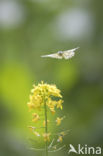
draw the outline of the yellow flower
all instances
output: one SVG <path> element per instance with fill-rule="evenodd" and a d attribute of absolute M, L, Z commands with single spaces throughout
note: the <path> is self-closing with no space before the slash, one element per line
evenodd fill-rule
<path fill-rule="evenodd" d="M 45 143 L 46 141 L 50 141 L 50 135 L 52 134 L 48 133 L 44 133 L 43 135 Z"/>
<path fill-rule="evenodd" d="M 59 136 L 57 142 L 62 142 L 63 141 L 63 137 L 61 136 Z"/>
<path fill-rule="evenodd" d="M 56 106 L 58 107 L 56 108 L 60 108 L 62 110 L 63 107 L 62 106 L 63 101 L 61 100 L 58 101 Z"/>
<path fill-rule="evenodd" d="M 53 96 L 62 98 L 62 94 L 61 96 L 60 91 L 61 90 L 57 89 L 58 88 L 54 85 L 49 85 L 48 87 L 48 91 L 49 95 L 52 95 Z"/>
<path fill-rule="evenodd" d="M 46 124 L 44 120 L 43 123 L 44 128 Z M 51 121 L 47 120 L 47 124 Z"/>
<path fill-rule="evenodd" d="M 50 108 L 51 113 L 52 113 L 54 116 L 55 112 L 54 108 Z"/>
<path fill-rule="evenodd" d="M 41 135 L 39 133 L 35 131 L 36 132 L 33 132 L 35 135 L 39 137 Z"/>
<path fill-rule="evenodd" d="M 28 106 L 31 110 L 32 109 L 40 108 L 42 104 L 42 100 L 41 96 L 37 95 L 38 96 L 30 95 L 30 103 L 29 101 Z"/>
<path fill-rule="evenodd" d="M 60 125 L 62 120 L 64 119 L 62 118 L 57 117 L 56 122 L 58 127 Z"/>
<path fill-rule="evenodd" d="M 65 116 L 61 118 L 57 117 L 56 122 L 58 127 L 61 123 L 61 122 L 65 117 Z"/>
<path fill-rule="evenodd" d="M 57 101 L 54 101 L 50 98 L 48 98 L 47 104 L 49 108 L 54 108 L 56 105 Z"/>
<path fill-rule="evenodd" d="M 33 113 L 32 115 L 33 117 L 32 121 L 35 122 L 37 122 L 40 118 L 38 114 L 37 113 Z"/>
<path fill-rule="evenodd" d="M 47 102 L 47 104 L 52 114 L 55 114 L 55 108 L 57 101 L 53 101 L 50 97 Z"/>
<path fill-rule="evenodd" d="M 51 133 L 46 130 L 49 130 L 48 123 L 53 121 L 49 120 L 51 121 L 48 120 L 49 114 L 50 111 L 53 114 L 55 114 L 57 109 L 60 108 L 62 111 L 62 104 L 63 102 L 61 92 L 56 86 L 57 85 L 51 85 L 42 82 L 37 85 L 33 85 L 33 90 L 32 88 L 31 93 L 29 99 L 29 103 L 27 104 L 30 109 L 34 110 L 34 113 L 31 115 L 33 116 L 32 121 L 36 123 L 37 121 L 42 120 L 39 123 L 39 124 L 42 123 L 43 125 L 44 126 L 40 125 L 38 128 L 38 122 L 37 124 L 37 128 L 35 127 L 29 126 L 29 127 L 35 135 L 35 136 L 40 137 L 42 135 L 45 142 L 50 141 L 50 137 Z M 59 118 L 61 117 L 57 117 L 55 120 L 57 126 L 59 126 L 64 118 L 65 117 Z M 61 133 L 60 133 L 56 135 L 58 135 L 58 142 L 62 142 L 63 138 L 64 135 Z M 41 128 L 43 128 L 44 133 L 43 134 L 41 129 L 40 134 L 35 130 Z M 57 97 L 56 100 L 55 99 L 54 101 L 55 97 Z M 56 149 L 56 147 L 53 148 Z M 47 125 L 46 123 L 47 120 Z M 45 132 L 44 130 L 45 127 Z M 40 111 L 41 109 L 41 113 Z"/>
<path fill-rule="evenodd" d="M 33 109 L 34 108 L 34 104 L 33 104 L 29 102 L 28 104 L 27 102 L 27 104 L 29 108 L 29 109 Z"/>
<path fill-rule="evenodd" d="M 52 100 L 51 96 L 62 98 L 62 96 L 59 89 L 56 89 L 58 88 L 54 85 L 50 85 L 42 82 L 41 83 L 36 86 L 37 85 L 34 85 L 32 91 L 31 89 L 30 102 L 28 103 L 28 107 L 31 109 L 37 109 L 42 107 L 40 106 L 44 106 L 44 98 L 46 102 L 46 106 L 47 104 L 50 110 L 51 109 L 53 113 L 55 111 L 53 110 L 57 103 L 57 107 L 62 109 L 61 103 L 63 102 L 59 101 L 56 101 Z"/>

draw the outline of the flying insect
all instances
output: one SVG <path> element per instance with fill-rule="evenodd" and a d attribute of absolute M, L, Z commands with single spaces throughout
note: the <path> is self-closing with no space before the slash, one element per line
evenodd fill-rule
<path fill-rule="evenodd" d="M 79 47 L 76 48 L 64 51 L 59 51 L 56 53 L 51 54 L 47 55 L 40 56 L 43 57 L 47 57 L 59 59 L 64 59 L 62 58 L 67 59 L 68 59 L 72 58 L 75 54 L 75 52 Z"/>

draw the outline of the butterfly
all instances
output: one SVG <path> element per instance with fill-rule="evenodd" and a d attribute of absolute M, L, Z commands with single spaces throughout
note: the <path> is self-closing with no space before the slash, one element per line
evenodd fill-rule
<path fill-rule="evenodd" d="M 79 47 L 76 48 L 64 51 L 58 51 L 57 53 L 46 55 L 40 56 L 43 57 L 47 57 L 59 59 L 64 59 L 62 58 L 67 59 L 68 59 L 72 58 L 75 54 L 75 52 Z"/>

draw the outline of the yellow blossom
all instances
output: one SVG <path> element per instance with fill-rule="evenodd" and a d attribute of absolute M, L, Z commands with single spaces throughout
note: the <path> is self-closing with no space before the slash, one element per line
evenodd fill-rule
<path fill-rule="evenodd" d="M 32 115 L 33 117 L 32 121 L 35 122 L 37 122 L 40 118 L 38 114 L 37 113 L 33 113 Z"/>
<path fill-rule="evenodd" d="M 65 117 L 65 116 L 61 118 L 57 117 L 56 122 L 58 127 L 61 123 L 61 122 Z"/>
<path fill-rule="evenodd" d="M 29 109 L 33 109 L 34 108 L 34 104 L 33 104 L 29 102 L 28 104 L 27 102 L 27 104 L 29 108 Z"/>
<path fill-rule="evenodd" d="M 46 123 L 44 120 L 43 123 L 44 128 L 46 124 Z M 47 120 L 47 125 L 48 123 L 51 121 Z"/>
<path fill-rule="evenodd" d="M 28 103 L 28 107 L 31 109 L 37 109 L 42 107 L 40 106 L 44 106 L 44 98 L 46 102 L 46 106 L 47 104 L 49 108 L 54 114 L 54 111 L 55 113 L 54 108 L 56 105 L 56 103 L 58 108 L 62 108 L 61 103 L 61 101 L 56 101 L 52 100 L 51 96 L 52 98 L 52 96 L 62 98 L 62 96 L 59 89 L 54 85 L 50 85 L 42 82 L 41 83 L 36 86 L 37 85 L 34 85 L 32 91 L 31 89 L 30 102 Z"/>
<path fill-rule="evenodd" d="M 57 101 L 54 101 L 50 98 L 48 98 L 47 104 L 49 108 L 53 108 L 53 110 L 56 105 Z"/>
<path fill-rule="evenodd" d="M 62 120 L 64 119 L 62 118 L 57 117 L 56 122 L 58 127 L 60 125 Z"/>
<path fill-rule="evenodd" d="M 42 104 L 42 100 L 41 96 L 37 95 L 38 96 L 30 95 L 30 102 L 28 103 L 28 107 L 31 109 L 40 108 Z"/>
<path fill-rule="evenodd" d="M 61 100 L 58 101 L 56 106 L 58 107 L 56 108 L 60 108 L 62 111 L 62 105 L 63 101 Z"/>
<path fill-rule="evenodd" d="M 55 87 L 57 86 L 53 85 L 49 85 L 48 90 L 49 94 L 53 96 L 62 98 L 61 93 L 60 95 L 60 90 Z"/>
<path fill-rule="evenodd" d="M 43 135 L 45 143 L 46 141 L 50 141 L 50 135 L 52 134 L 48 133 L 44 133 Z"/>
<path fill-rule="evenodd" d="M 62 104 L 63 102 L 61 92 L 56 86 L 57 85 L 50 85 L 42 82 L 37 85 L 33 85 L 33 90 L 32 88 L 31 93 L 29 99 L 28 107 L 34 111 L 32 115 L 33 116 L 32 121 L 35 122 L 35 126 L 38 128 L 31 126 L 28 127 L 33 131 L 34 135 L 38 137 L 43 136 L 44 141 L 46 142 L 50 141 L 50 135 L 53 133 L 49 133 L 50 127 L 48 127 L 48 123 L 51 122 L 52 118 L 49 122 L 49 112 L 53 113 L 54 115 L 59 107 L 62 111 Z M 57 142 L 62 142 L 64 134 L 63 132 L 57 134 L 58 136 Z M 57 126 L 59 126 L 64 118 L 65 117 L 59 118 L 61 117 L 57 117 L 55 120 Z M 40 128 L 44 128 L 43 129 L 44 133 L 42 135 L 42 129 L 40 131 L 40 135 L 36 130 Z M 39 124 L 42 123 L 43 125 L 38 126 L 38 122 L 37 125 L 36 124 L 37 120 L 38 121 L 40 120 Z M 54 149 L 56 149 L 56 146 L 54 146 Z M 54 121 L 53 122 L 54 124 Z"/>
<path fill-rule="evenodd" d="M 52 113 L 54 116 L 55 112 L 54 108 L 50 108 L 51 113 Z"/>

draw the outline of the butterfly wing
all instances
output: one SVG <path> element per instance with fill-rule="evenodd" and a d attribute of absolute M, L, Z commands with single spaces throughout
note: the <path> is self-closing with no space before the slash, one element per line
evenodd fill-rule
<path fill-rule="evenodd" d="M 75 55 L 75 51 L 80 47 L 69 50 L 63 52 L 63 56 L 65 59 L 69 59 L 73 57 Z"/>
<path fill-rule="evenodd" d="M 53 53 L 55 54 L 46 55 L 40 56 L 43 57 L 47 57 L 59 59 L 62 59 L 62 56 L 59 56 L 58 53 Z"/>

